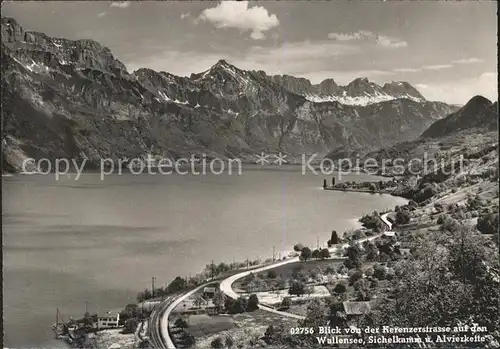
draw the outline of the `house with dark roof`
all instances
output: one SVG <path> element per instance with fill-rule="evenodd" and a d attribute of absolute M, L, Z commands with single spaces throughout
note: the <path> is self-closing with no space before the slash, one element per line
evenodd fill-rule
<path fill-rule="evenodd" d="M 354 317 L 366 314 L 370 312 L 371 310 L 371 305 L 369 301 L 345 301 L 347 302 L 343 302 L 344 311 L 348 317 Z"/>
<path fill-rule="evenodd" d="M 216 287 L 210 287 L 206 286 L 208 287 L 204 287 L 203 292 L 203 297 L 206 298 L 213 298 L 216 292 Z"/>

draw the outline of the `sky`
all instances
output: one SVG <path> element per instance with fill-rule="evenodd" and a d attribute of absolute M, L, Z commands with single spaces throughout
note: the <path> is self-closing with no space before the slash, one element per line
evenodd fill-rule
<path fill-rule="evenodd" d="M 2 16 L 14 17 L 24 29 L 44 32 L 48 35 L 73 39 L 93 39 L 110 48 L 116 58 L 123 62 L 130 72 L 139 68 L 148 68 L 184 76 L 204 71 L 222 58 L 241 69 L 262 70 L 269 74 L 286 74 L 310 79 L 313 84 L 331 77 L 342 86 L 359 77 L 365 77 L 379 84 L 394 81 L 408 81 L 428 99 L 463 105 L 473 96 L 480 94 L 492 100 L 497 100 L 497 2 L 483 1 L 355 1 L 315 2 L 303 1 L 229 2 L 205 1 L 133 2 L 80 1 L 34 2 L 2 2 Z"/>

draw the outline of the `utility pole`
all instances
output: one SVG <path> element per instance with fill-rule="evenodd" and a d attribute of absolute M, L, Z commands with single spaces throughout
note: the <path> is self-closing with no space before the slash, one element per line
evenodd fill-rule
<path fill-rule="evenodd" d="M 465 285 L 466 280 L 465 267 L 464 248 L 464 234 L 465 232 L 463 228 L 461 230 L 461 262 L 463 277 L 463 281 Z"/>
<path fill-rule="evenodd" d="M 153 276 L 152 279 L 152 298 L 154 298 L 155 288 L 155 283 L 156 277 Z"/>
<path fill-rule="evenodd" d="M 88 314 L 88 301 L 85 301 L 85 314 Z"/>
<path fill-rule="evenodd" d="M 274 263 L 275 260 L 275 247 L 273 244 L 273 256 L 272 259 Z"/>
<path fill-rule="evenodd" d="M 247 269 L 249 269 L 249 261 L 247 257 L 246 261 Z"/>
<path fill-rule="evenodd" d="M 319 251 L 319 235 L 317 235 L 317 248 Z"/>
<path fill-rule="evenodd" d="M 213 282 L 214 276 L 214 269 L 215 265 L 214 264 L 214 260 L 212 260 L 211 263 L 211 278 Z"/>

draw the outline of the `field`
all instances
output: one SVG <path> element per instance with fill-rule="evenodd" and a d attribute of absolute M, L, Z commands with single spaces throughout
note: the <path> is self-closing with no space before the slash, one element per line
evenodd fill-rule
<path fill-rule="evenodd" d="M 278 289 L 282 288 L 277 285 L 277 280 L 286 280 L 290 281 L 296 278 L 297 273 L 302 273 L 309 274 L 313 272 L 325 269 L 329 267 L 336 271 L 341 264 L 341 261 L 332 259 L 327 259 L 325 260 L 313 260 L 306 262 L 295 262 L 280 266 L 272 270 L 276 278 L 269 278 L 268 271 L 260 272 L 236 281 L 233 286 L 234 289 L 241 292 L 245 292 L 246 285 L 254 278 L 266 281 L 270 289 L 276 288 Z"/>

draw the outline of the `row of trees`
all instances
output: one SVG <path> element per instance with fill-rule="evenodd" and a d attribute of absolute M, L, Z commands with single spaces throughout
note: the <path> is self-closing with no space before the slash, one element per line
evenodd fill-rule
<path fill-rule="evenodd" d="M 154 290 L 154 295 L 152 291 L 146 288 L 144 291 L 138 293 L 136 298 L 138 303 L 151 299 L 154 297 L 164 297 L 181 291 L 186 289 L 191 286 L 197 285 L 199 282 L 192 279 L 188 280 L 179 276 L 177 276 L 168 286 L 164 287 L 159 287 Z"/>
<path fill-rule="evenodd" d="M 329 248 L 318 249 L 312 250 L 308 247 L 304 247 L 300 244 L 296 244 L 298 245 L 295 245 L 294 250 L 299 250 L 300 252 L 300 259 L 304 261 L 306 261 L 312 259 L 326 259 L 331 257 L 330 253 L 328 249 Z"/>
<path fill-rule="evenodd" d="M 259 302 L 258 298 L 256 294 L 251 294 L 248 298 L 240 297 L 235 300 L 231 298 L 226 296 L 223 292 L 219 291 L 214 294 L 213 302 L 217 313 L 226 312 L 230 314 L 236 314 L 246 312 L 250 312 L 258 309 Z"/>

